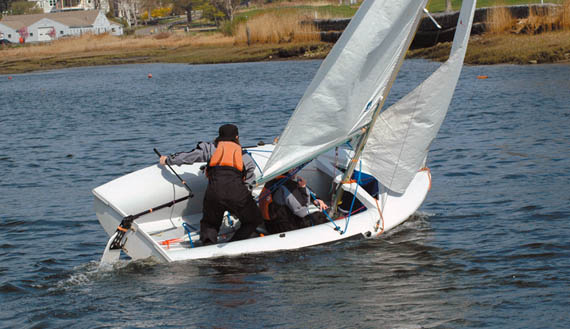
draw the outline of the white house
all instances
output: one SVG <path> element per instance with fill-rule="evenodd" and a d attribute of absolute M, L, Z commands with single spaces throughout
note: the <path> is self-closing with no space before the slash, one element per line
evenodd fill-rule
<path fill-rule="evenodd" d="M 30 1 L 37 2 L 36 7 L 40 8 L 46 13 L 58 11 L 71 10 L 90 10 L 97 9 L 96 5 L 99 4 L 101 7 L 101 0 L 39 0 L 27 0 Z M 108 13 L 108 8 L 106 10 Z"/>
<path fill-rule="evenodd" d="M 4 16 L 0 22 L 0 32 L 5 38 L 14 43 L 18 43 L 21 36 L 24 37 L 26 42 L 39 42 L 50 41 L 61 37 L 70 36 L 78 36 L 87 33 L 97 34 L 108 33 L 115 35 L 123 35 L 123 30 L 121 25 L 109 22 L 104 13 L 96 10 L 84 10 L 79 11 L 70 11 L 42 14 L 24 15 Z"/>

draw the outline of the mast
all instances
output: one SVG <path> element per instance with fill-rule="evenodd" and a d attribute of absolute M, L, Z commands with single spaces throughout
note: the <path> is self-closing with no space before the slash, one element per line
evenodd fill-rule
<path fill-rule="evenodd" d="M 410 33 L 407 37 L 404 49 L 405 49 L 400 56 L 396 66 L 392 72 L 388 83 L 374 110 L 371 120 L 367 127 L 362 128 L 364 131 L 355 149 L 355 155 L 351 160 L 347 169 L 345 172 L 343 177 L 332 198 L 331 217 L 335 217 L 337 214 L 338 206 L 343 194 L 342 184 L 349 183 L 355 168 L 370 134 L 382 109 L 382 107 L 389 93 L 404 60 L 405 54 L 411 43 L 416 33 Z M 417 31 L 419 24 L 421 15 L 418 13 L 415 18 L 413 31 Z"/>

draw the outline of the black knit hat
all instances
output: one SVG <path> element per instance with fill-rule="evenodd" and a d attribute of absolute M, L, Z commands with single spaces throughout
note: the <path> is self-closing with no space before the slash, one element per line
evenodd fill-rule
<path fill-rule="evenodd" d="M 238 127 L 232 124 L 224 124 L 226 125 L 222 125 L 219 129 L 219 135 L 217 139 L 215 140 L 220 141 L 234 141 L 236 140 L 236 136 L 238 136 Z"/>

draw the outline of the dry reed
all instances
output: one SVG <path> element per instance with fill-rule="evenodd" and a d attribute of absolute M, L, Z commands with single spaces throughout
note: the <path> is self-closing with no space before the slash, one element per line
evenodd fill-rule
<path fill-rule="evenodd" d="M 534 6 L 530 8 L 529 14 L 527 18 L 517 20 L 512 17 L 511 13 L 506 6 L 490 8 L 486 24 L 488 31 L 496 34 L 510 31 L 517 34 L 536 34 L 562 29 L 570 29 L 570 0 L 566 0 L 560 7 L 553 7 L 549 6 L 543 7 Z"/>
<path fill-rule="evenodd" d="M 570 0 L 566 0 L 562 5 L 561 11 L 560 11 L 559 15 L 560 27 L 564 29 L 570 29 Z"/>
<path fill-rule="evenodd" d="M 558 28 L 559 22 L 559 17 L 552 11 L 550 7 L 532 7 L 526 20 L 522 20 L 523 24 L 526 25 L 527 33 L 531 34 L 535 34 L 545 32 L 552 31 Z"/>
<path fill-rule="evenodd" d="M 68 38 L 64 38 L 45 44 L 28 45 L 25 47 L 19 47 L 2 50 L 2 55 L 6 58 L 28 58 L 47 57 L 66 54 L 70 54 L 81 55 L 87 53 L 113 51 L 131 51 L 143 49 L 162 48 L 176 48 L 186 46 L 229 45 L 233 44 L 233 38 L 224 36 L 218 33 L 213 34 L 190 36 L 174 34 L 160 34 L 156 36 L 134 37 L 119 37 L 106 34 L 94 35 L 88 34 L 78 37 Z"/>
<path fill-rule="evenodd" d="M 314 25 L 310 23 L 302 23 L 309 20 L 308 16 L 297 13 L 278 14 L 272 13 L 268 13 L 251 18 L 246 22 L 241 24 L 237 27 L 234 39 L 236 44 L 273 43 L 288 43 L 295 42 L 320 41 L 320 36 L 318 31 Z"/>
<path fill-rule="evenodd" d="M 312 0 L 302 0 L 280 1 L 274 1 L 267 3 L 262 0 L 255 1 L 251 1 L 250 6 L 254 6 L 258 8 L 283 8 L 284 6 L 291 7 L 308 6 L 315 7 L 333 5 L 338 5 L 340 1 L 336 0 L 322 0 L 318 1 Z"/>
<path fill-rule="evenodd" d="M 500 6 L 502 7 L 494 7 L 490 9 L 488 15 L 486 24 L 488 32 L 495 33 L 502 33 L 511 29 L 515 21 L 508 7 Z"/>

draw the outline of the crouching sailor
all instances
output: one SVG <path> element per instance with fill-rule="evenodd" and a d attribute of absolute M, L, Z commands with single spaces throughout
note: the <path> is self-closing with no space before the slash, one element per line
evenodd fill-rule
<path fill-rule="evenodd" d="M 259 204 L 262 214 L 265 220 L 265 226 L 268 232 L 272 234 L 284 232 L 320 224 L 327 222 L 326 215 L 323 213 L 328 207 L 321 199 L 314 199 L 313 204 L 319 208 L 319 212 L 309 214 L 310 193 L 305 180 L 299 176 L 294 177 L 280 176 L 266 183 L 261 195 Z"/>
<path fill-rule="evenodd" d="M 208 162 L 206 173 L 208 180 L 208 184 L 203 202 L 203 217 L 200 222 L 200 240 L 205 245 L 217 242 L 217 237 L 223 218 L 224 212 L 228 211 L 239 218 L 241 225 L 230 241 L 235 241 L 248 238 L 263 221 L 262 215 L 253 198 L 249 188 L 255 179 L 255 164 L 248 154 L 243 154 L 242 149 L 239 143 L 238 128 L 230 123 L 219 127 L 219 135 L 213 143 L 200 142 L 195 149 L 190 152 L 182 152 L 160 157 L 160 165 L 167 163 L 172 165 L 191 164 L 195 162 Z"/>

